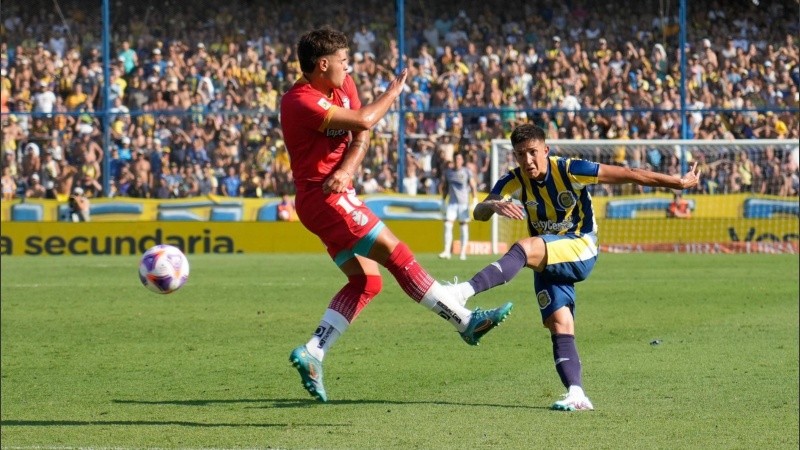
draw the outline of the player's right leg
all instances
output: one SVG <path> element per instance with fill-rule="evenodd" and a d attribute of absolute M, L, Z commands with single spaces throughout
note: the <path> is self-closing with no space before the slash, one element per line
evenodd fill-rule
<path fill-rule="evenodd" d="M 454 237 L 453 233 L 454 223 L 458 215 L 458 205 L 455 203 L 447 203 L 445 207 L 444 216 L 445 221 L 444 224 L 444 248 L 443 252 L 439 254 L 439 257 L 445 259 L 450 259 L 452 255 L 452 245 Z"/>
<path fill-rule="evenodd" d="M 460 240 L 461 246 L 459 260 L 466 260 L 467 256 L 467 248 L 469 241 L 469 226 L 468 222 L 460 222 Z"/>
<path fill-rule="evenodd" d="M 290 356 L 290 360 L 300 374 L 303 385 L 311 395 L 323 402 L 327 401 L 327 396 L 323 382 L 322 362 L 327 352 L 366 306 L 382 290 L 382 281 L 378 266 L 375 262 L 363 257 L 354 256 L 343 263 L 340 268 L 348 278 L 348 282 L 332 299 L 317 328 L 307 343 L 294 349 Z"/>
<path fill-rule="evenodd" d="M 439 258 L 446 259 L 451 259 L 453 238 L 453 229 L 454 225 L 453 221 L 449 220 L 445 220 L 444 225 L 444 248 L 443 252 L 439 254 Z"/>
<path fill-rule="evenodd" d="M 378 264 L 357 254 L 361 250 L 358 245 L 362 237 L 374 230 L 374 234 L 378 233 L 382 225 L 376 217 L 359 216 L 359 226 L 355 226 L 355 219 L 351 213 L 360 203 L 353 193 L 326 195 L 319 192 L 297 194 L 297 209 L 298 215 L 305 226 L 322 240 L 334 261 L 347 277 L 348 281 L 331 300 L 318 326 L 307 343 L 296 348 L 290 353 L 290 361 L 297 368 L 304 386 L 310 394 L 321 401 L 327 401 L 327 395 L 323 382 L 322 362 L 327 352 L 355 319 L 360 312 L 381 290 L 382 282 Z M 369 219 L 362 224 L 361 219 Z"/>

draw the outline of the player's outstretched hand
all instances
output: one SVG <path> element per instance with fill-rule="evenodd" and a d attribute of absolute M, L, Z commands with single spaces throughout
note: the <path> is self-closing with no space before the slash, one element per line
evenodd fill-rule
<path fill-rule="evenodd" d="M 519 220 L 525 219 L 525 214 L 522 205 L 509 200 L 486 200 L 485 203 L 498 215 L 512 219 Z"/>
<path fill-rule="evenodd" d="M 396 97 L 400 95 L 405 84 L 408 73 L 407 68 L 404 68 L 396 77 L 395 79 L 391 81 L 387 88 L 387 92 L 390 92 Z"/>
<path fill-rule="evenodd" d="M 699 183 L 700 177 L 700 170 L 697 166 L 697 161 L 692 166 L 690 170 L 680 179 L 681 183 L 682 189 L 687 189 L 694 188 Z"/>

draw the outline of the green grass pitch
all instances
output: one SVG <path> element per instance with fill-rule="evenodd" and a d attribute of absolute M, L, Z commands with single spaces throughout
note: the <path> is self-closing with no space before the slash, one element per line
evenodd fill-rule
<path fill-rule="evenodd" d="M 190 255 L 192 270 L 188 284 L 174 295 L 151 294 L 138 283 L 136 257 L 2 257 L 2 347 L 0 441 L 3 448 L 286 448 L 290 449 L 637 448 L 798 448 L 798 271 L 798 255 L 601 255 L 592 277 L 578 285 L 577 332 L 586 389 L 597 410 L 564 414 L 547 409 L 564 391 L 553 368 L 550 339 L 540 322 L 529 271 L 509 283 L 472 299 L 469 306 L 490 307 L 511 299 L 516 305 L 511 317 L 475 348 L 465 345 L 451 326 L 405 297 L 385 270 L 384 290 L 326 357 L 325 377 L 330 403 L 316 403 L 303 389 L 287 358 L 292 348 L 309 339 L 329 300 L 345 280 L 325 255 Z M 466 261 L 442 261 L 429 253 L 418 257 L 437 279 L 466 278 L 496 258 L 476 256 Z"/>

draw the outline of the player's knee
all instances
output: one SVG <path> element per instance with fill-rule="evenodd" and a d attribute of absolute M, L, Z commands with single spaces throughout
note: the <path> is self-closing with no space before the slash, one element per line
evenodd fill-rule
<path fill-rule="evenodd" d="M 361 293 L 365 294 L 371 298 L 381 292 L 383 286 L 382 283 L 382 277 L 379 275 L 371 275 L 360 274 L 356 275 L 352 275 L 348 277 L 348 288 L 353 292 Z"/>
<path fill-rule="evenodd" d="M 527 259 L 527 266 L 532 267 L 536 270 L 542 269 L 546 263 L 546 245 L 544 240 L 540 237 L 527 237 L 516 242 L 525 252 Z"/>
<path fill-rule="evenodd" d="M 534 255 L 538 253 L 542 253 L 544 248 L 546 248 L 544 240 L 539 237 L 527 237 L 520 240 L 516 242 L 522 247 L 529 259 Z"/>
<path fill-rule="evenodd" d="M 367 277 L 363 292 L 373 297 L 378 295 L 382 290 L 383 285 L 382 281 L 382 277 L 379 275 L 369 275 Z"/>

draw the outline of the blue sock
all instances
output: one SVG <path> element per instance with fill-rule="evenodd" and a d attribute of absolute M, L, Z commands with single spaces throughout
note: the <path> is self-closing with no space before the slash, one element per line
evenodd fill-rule
<path fill-rule="evenodd" d="M 516 242 L 508 252 L 497 261 L 487 266 L 475 275 L 469 282 L 475 291 L 475 294 L 482 292 L 491 288 L 509 282 L 527 263 L 527 255 L 522 247 Z"/>
<path fill-rule="evenodd" d="M 582 387 L 581 364 L 575 343 L 575 339 L 574 335 L 560 334 L 556 334 L 551 336 L 555 366 L 563 385 L 567 388 L 574 385 Z"/>

